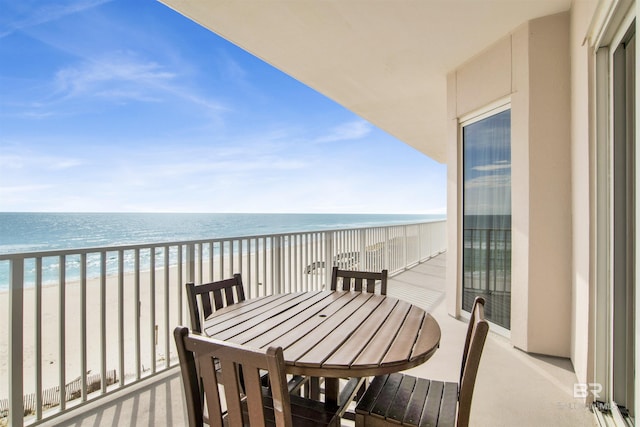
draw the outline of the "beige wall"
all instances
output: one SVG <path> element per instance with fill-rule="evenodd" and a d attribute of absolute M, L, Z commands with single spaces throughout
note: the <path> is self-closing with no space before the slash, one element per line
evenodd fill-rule
<path fill-rule="evenodd" d="M 592 271 L 591 252 L 593 248 L 592 230 L 596 223 L 591 218 L 592 207 L 591 196 L 596 174 L 592 170 L 592 156 L 590 149 L 592 138 L 590 126 L 590 111 L 589 106 L 593 104 L 593 97 L 590 89 L 592 77 L 590 70 L 593 70 L 593 53 L 588 43 L 583 42 L 598 1 L 584 1 L 574 2 L 571 12 L 570 42 L 571 46 L 571 78 L 572 100 L 571 106 L 572 162 L 572 195 L 573 225 L 572 308 L 572 325 L 571 356 L 578 381 L 584 383 L 593 382 L 593 360 L 590 350 L 590 283 L 594 282 Z"/>
<path fill-rule="evenodd" d="M 506 97 L 510 97 L 512 124 L 512 292 L 511 339 L 514 345 L 526 351 L 568 357 L 571 353 L 572 274 L 571 169 L 571 101 L 569 43 L 569 13 L 564 13 L 530 21 L 448 76 L 449 127 L 448 174 L 449 248 L 459 248 L 461 181 L 459 172 L 460 158 L 457 124 L 460 118 Z M 448 257 L 448 308 L 451 315 L 458 315 L 461 285 L 461 249 L 455 256 Z"/>

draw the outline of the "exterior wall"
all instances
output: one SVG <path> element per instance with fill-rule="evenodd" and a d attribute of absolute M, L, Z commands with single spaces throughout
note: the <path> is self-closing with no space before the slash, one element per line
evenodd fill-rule
<path fill-rule="evenodd" d="M 525 351 L 567 357 L 571 354 L 572 275 L 571 174 L 571 143 L 569 31 L 569 13 L 563 13 L 530 21 L 448 76 L 449 126 L 449 181 L 448 211 L 458 215 L 449 215 L 449 248 L 459 248 L 457 257 L 448 256 L 448 308 L 451 315 L 458 316 L 461 287 L 461 258 L 460 231 L 462 179 L 460 175 L 461 155 L 459 149 L 458 123 L 460 118 L 506 97 L 511 99 L 512 143 L 512 280 L 511 343 Z"/>
<path fill-rule="evenodd" d="M 529 212 L 530 208 L 529 191 L 531 175 L 529 157 L 530 136 L 528 131 L 530 111 L 529 96 L 529 81 L 530 77 L 528 43 L 528 24 L 511 36 L 513 48 L 512 68 L 514 77 L 513 90 L 511 98 L 512 112 L 512 276 L 511 335 L 513 345 L 523 349 L 527 349 L 529 311 L 530 305 L 528 288 L 530 271 L 529 258 L 529 238 L 530 221 Z"/>
<path fill-rule="evenodd" d="M 591 253 L 593 249 L 592 229 L 595 225 L 591 215 L 595 176 L 592 170 L 592 154 L 589 149 L 593 144 L 593 138 L 590 126 L 590 111 L 589 106 L 594 104 L 591 89 L 593 62 L 593 52 L 588 43 L 583 42 L 596 7 L 597 1 L 574 2 L 571 12 L 570 42 L 571 46 L 571 85 L 572 93 L 571 108 L 572 190 L 573 230 L 572 237 L 573 255 L 572 278 L 572 324 L 571 357 L 578 382 L 585 383 L 593 383 L 593 358 L 590 351 L 591 335 L 590 328 L 594 328 L 590 321 L 590 288 L 595 280 L 592 270 Z"/>

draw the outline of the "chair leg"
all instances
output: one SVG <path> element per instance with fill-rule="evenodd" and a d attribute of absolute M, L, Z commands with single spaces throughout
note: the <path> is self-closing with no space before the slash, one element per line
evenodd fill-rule
<path fill-rule="evenodd" d="M 360 400 L 366 391 L 366 390 L 369 385 L 370 380 L 369 377 L 364 377 L 359 389 L 358 390 L 355 397 L 356 400 Z"/>

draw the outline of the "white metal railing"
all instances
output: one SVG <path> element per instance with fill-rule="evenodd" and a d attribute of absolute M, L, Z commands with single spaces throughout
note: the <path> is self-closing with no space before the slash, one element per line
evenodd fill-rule
<path fill-rule="evenodd" d="M 150 244 L 0 255 L 0 266 L 9 278 L 9 290 L 0 296 L 0 313 L 7 312 L 0 325 L 0 355 L 7 354 L 8 363 L 4 372 L 0 371 L 0 421 L 16 427 L 26 424 L 37 424 L 112 391 L 137 382 L 178 363 L 171 332 L 176 325 L 187 324 L 188 316 L 183 284 L 190 281 L 209 282 L 241 273 L 247 298 L 278 293 L 323 289 L 330 280 L 330 267 L 338 264 L 341 268 L 377 271 L 387 268 L 391 276 L 440 253 L 446 249 L 445 221 L 381 227 L 294 233 Z"/>

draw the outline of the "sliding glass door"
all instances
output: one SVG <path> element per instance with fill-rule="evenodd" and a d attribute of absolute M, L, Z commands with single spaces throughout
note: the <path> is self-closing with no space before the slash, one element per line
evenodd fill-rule
<path fill-rule="evenodd" d="M 623 416 L 631 417 L 635 416 L 634 405 L 635 314 L 635 258 L 636 200 L 635 127 L 635 23 L 623 37 L 620 43 L 612 53 L 611 61 L 612 65 L 613 147 L 613 165 L 612 169 L 613 189 L 613 233 L 612 240 L 613 258 L 612 281 L 613 313 L 612 358 L 612 398 Z"/>
<path fill-rule="evenodd" d="M 636 62 L 636 21 L 634 7 L 616 10 L 596 54 L 597 108 L 597 127 L 598 131 L 597 154 L 597 240 L 595 338 L 595 370 L 593 399 L 598 403 L 596 414 L 609 425 L 634 425 L 638 408 L 638 361 L 638 285 L 640 274 L 638 270 L 638 243 L 640 235 L 637 222 L 640 188 L 638 170 L 640 155 L 636 146 Z"/>
<path fill-rule="evenodd" d="M 510 329 L 511 283 L 511 121 L 510 109 L 506 106 L 490 113 L 462 123 L 463 167 L 463 270 L 462 309 L 470 312 L 475 296 L 482 296 L 486 299 L 485 313 L 488 320 L 505 328 Z"/>

